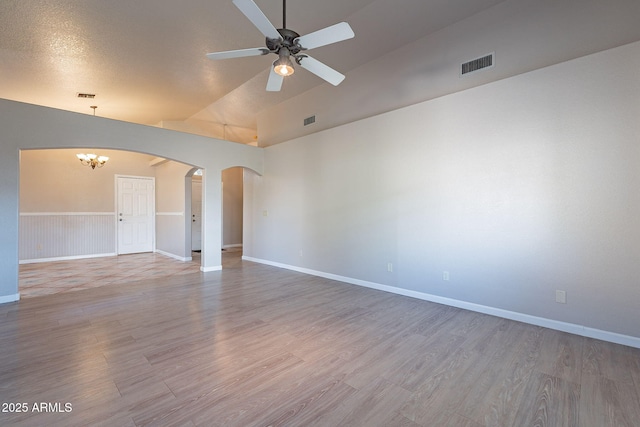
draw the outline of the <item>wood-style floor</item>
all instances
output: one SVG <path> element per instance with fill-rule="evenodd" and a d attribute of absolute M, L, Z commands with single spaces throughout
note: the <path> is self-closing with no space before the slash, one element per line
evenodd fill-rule
<path fill-rule="evenodd" d="M 0 307 L 0 426 L 194 426 L 490 426 L 640 426 L 640 350 L 622 346 L 240 260 L 238 252 L 223 255 L 223 272 L 184 274 L 29 298 Z"/>
<path fill-rule="evenodd" d="M 196 273 L 200 272 L 200 254 L 194 251 L 192 262 L 184 262 L 156 253 L 146 253 L 75 260 L 54 261 L 50 262 L 21 264 L 19 268 L 19 291 L 22 298 L 55 294 L 139 281 L 144 279 Z"/>

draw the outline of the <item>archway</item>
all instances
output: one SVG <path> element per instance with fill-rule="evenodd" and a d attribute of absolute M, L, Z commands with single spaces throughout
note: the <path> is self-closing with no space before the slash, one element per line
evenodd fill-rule
<path fill-rule="evenodd" d="M 241 250 L 243 245 L 243 229 L 244 225 L 243 206 L 243 186 L 244 168 L 240 167 L 233 167 L 222 170 L 222 221 L 223 225 L 222 234 L 222 249 L 229 251 Z"/>
<path fill-rule="evenodd" d="M 19 300 L 18 285 L 19 210 L 19 159 L 21 150 L 59 148 L 85 148 L 89 142 L 92 147 L 137 152 L 158 156 L 191 165 L 201 165 L 205 171 L 203 178 L 203 227 L 205 231 L 203 237 L 202 272 L 221 270 L 220 240 L 221 236 L 220 205 L 221 193 L 220 174 L 222 170 L 232 166 L 244 166 L 260 173 L 263 167 L 264 151 L 260 148 L 152 127 L 139 125 L 4 100 L 0 100 L 0 126 L 3 130 L 0 140 L 0 192 L 2 199 L 0 206 L 0 262 L 0 303 Z"/>
<path fill-rule="evenodd" d="M 222 251 L 233 252 L 242 251 L 244 234 L 244 224 L 245 218 L 243 205 L 244 201 L 243 192 L 245 171 L 252 170 L 241 166 L 235 166 L 223 170 L 221 174 L 221 221 L 222 229 L 220 242 Z M 198 192 L 202 192 L 202 170 L 195 167 L 188 171 L 185 177 L 185 187 L 186 193 L 184 210 L 190 222 L 185 225 L 187 244 L 191 243 L 191 248 L 194 253 L 199 252 L 200 240 L 201 236 L 195 234 L 199 232 L 201 213 L 197 210 L 202 207 Z"/>
<path fill-rule="evenodd" d="M 203 172 L 201 168 L 195 167 L 188 171 L 185 177 L 185 203 L 184 207 L 185 217 L 185 247 L 189 247 L 192 253 L 202 253 L 202 180 Z"/>
<path fill-rule="evenodd" d="M 30 296 L 45 295 L 100 286 L 126 277 L 126 281 L 142 278 L 151 273 L 151 266 L 155 264 L 156 274 L 162 274 L 165 266 L 168 274 L 186 271 L 187 267 L 176 267 L 174 262 L 161 263 L 162 255 L 184 262 L 191 260 L 190 252 L 181 246 L 184 241 L 185 213 L 177 202 L 187 196 L 182 185 L 185 170 L 192 169 L 190 165 L 124 150 L 96 150 L 99 154 L 109 156 L 109 160 L 103 167 L 94 169 L 77 162 L 76 153 L 83 150 L 63 149 L 21 150 L 20 180 L 19 262 L 20 266 L 19 291 Z M 118 184 L 123 178 L 134 181 L 150 181 L 156 184 L 152 190 L 155 202 L 151 210 L 153 230 L 149 238 L 153 245 L 140 250 L 121 252 L 119 242 L 122 236 L 118 231 L 122 217 L 118 216 Z M 118 265 L 141 257 L 126 257 L 119 261 L 104 259 L 118 255 L 139 253 L 162 254 L 146 259 L 146 263 L 134 264 L 129 272 L 116 272 Z M 42 269 L 54 269 L 48 276 L 42 274 Z M 107 266 L 102 272 L 98 265 Z"/>

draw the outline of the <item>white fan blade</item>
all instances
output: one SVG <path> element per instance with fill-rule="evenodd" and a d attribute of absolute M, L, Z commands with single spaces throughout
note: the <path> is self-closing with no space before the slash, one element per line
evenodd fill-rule
<path fill-rule="evenodd" d="M 273 65 L 270 70 L 270 72 L 268 80 L 266 89 L 267 91 L 276 92 L 280 91 L 284 80 L 284 77 L 276 73 L 273 67 Z"/>
<path fill-rule="evenodd" d="M 248 48 L 250 49 L 245 49 L 228 51 L 211 53 L 206 54 L 207 58 L 214 60 L 237 58 L 244 57 L 265 55 L 271 52 L 265 48 Z"/>
<path fill-rule="evenodd" d="M 280 34 L 273 25 L 255 3 L 253 0 L 233 0 L 233 2 L 236 6 L 258 29 L 265 37 L 276 40 L 281 38 Z"/>
<path fill-rule="evenodd" d="M 345 22 L 341 22 L 332 26 L 328 27 L 297 38 L 294 40 L 304 49 L 312 49 L 352 38 L 354 37 L 354 33 L 349 24 Z"/>
<path fill-rule="evenodd" d="M 309 56 L 305 56 L 300 59 L 300 66 L 320 77 L 335 86 L 339 84 L 344 80 L 345 76 L 328 66 L 317 60 Z"/>

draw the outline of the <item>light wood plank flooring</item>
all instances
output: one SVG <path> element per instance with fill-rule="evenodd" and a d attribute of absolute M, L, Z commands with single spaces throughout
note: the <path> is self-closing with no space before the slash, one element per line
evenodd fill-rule
<path fill-rule="evenodd" d="M 640 426 L 640 350 L 586 338 L 240 260 L 239 253 L 223 255 L 224 271 L 173 275 L 25 299 L 0 307 L 0 410 L 16 410 L 15 404 L 26 403 L 27 413 L 0 412 L 0 425 L 25 426 L 197 426 L 544 426 Z"/>
<path fill-rule="evenodd" d="M 54 294 L 58 293 L 82 290 L 105 286 L 134 282 L 146 279 L 196 273 L 200 272 L 200 254 L 194 252 L 192 262 L 183 262 L 158 253 L 147 253 L 85 259 L 23 264 L 19 265 L 19 291 L 22 298 Z"/>

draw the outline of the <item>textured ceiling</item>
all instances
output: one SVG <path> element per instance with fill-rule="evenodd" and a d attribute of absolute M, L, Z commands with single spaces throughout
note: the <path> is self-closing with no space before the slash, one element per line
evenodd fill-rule
<path fill-rule="evenodd" d="M 204 57 L 209 52 L 264 46 L 264 37 L 229 0 L 191 0 L 180 2 L 173 0 L 1 0 L 0 5 L 0 97 L 40 105 L 91 114 L 90 105 L 98 105 L 96 115 L 142 124 L 154 125 L 164 122 L 181 122 L 191 118 L 212 129 L 224 124 L 230 134 L 235 128 L 249 130 L 236 135 L 246 143 L 247 135 L 256 135 L 256 113 L 324 82 L 303 69 L 288 79 L 280 93 L 266 93 L 267 68 L 276 57 L 244 58 L 213 62 Z M 313 56 L 344 73 L 355 67 L 439 28 L 494 4 L 501 0 L 405 0 L 400 8 L 395 0 L 293 0 L 287 4 L 287 25 L 302 35 L 342 21 L 349 21 L 357 35 L 354 39 L 315 50 Z M 255 0 L 276 27 L 282 27 L 282 0 Z M 79 93 L 96 93 L 94 100 L 76 98 Z"/>
<path fill-rule="evenodd" d="M 517 40 L 526 31 L 527 37 L 516 49 L 527 54 L 527 70 L 589 53 L 589 49 L 575 50 L 580 41 L 561 49 L 554 43 L 535 44 L 531 35 L 549 33 L 546 22 L 567 34 L 567 39 L 593 34 L 607 38 L 606 44 L 594 44 L 596 50 L 631 41 L 637 36 L 638 1 L 551 0 L 290 0 L 287 4 L 287 26 L 303 35 L 341 21 L 348 21 L 356 35 L 353 39 L 314 50 L 313 56 L 348 76 L 347 80 L 335 89 L 309 72 L 300 70 L 286 80 L 280 93 L 265 92 L 268 69 L 275 56 L 209 61 L 204 54 L 211 52 L 264 46 L 264 37 L 229 0 L 1 0 L 0 5 L 0 97 L 93 115 L 90 105 L 98 105 L 96 115 L 140 124 L 157 125 L 248 143 L 260 134 L 257 117 L 282 110 L 295 99 L 306 99 L 322 87 L 339 94 L 361 77 L 385 83 L 385 76 L 369 65 L 407 46 L 434 46 L 431 64 L 452 57 L 441 47 L 447 29 L 454 28 L 461 34 L 449 38 L 460 45 L 459 39 L 464 36 L 468 45 L 492 27 L 501 27 L 490 37 Z M 282 27 L 282 0 L 254 0 L 276 27 Z M 410 54 L 404 56 L 402 73 L 409 82 L 420 79 L 422 57 L 412 60 Z M 388 97 L 369 107 L 373 113 L 398 108 L 402 101 Z M 77 92 L 97 94 L 94 100 L 77 98 Z M 465 33 L 465 22 L 473 23 L 477 33 Z M 521 17 L 517 26 L 511 18 L 517 14 Z M 448 92 L 442 86 L 432 96 Z M 284 127 L 287 120 L 277 117 Z M 537 62 L 529 57 L 545 58 Z M 514 68 L 512 73 L 527 71 Z"/>

